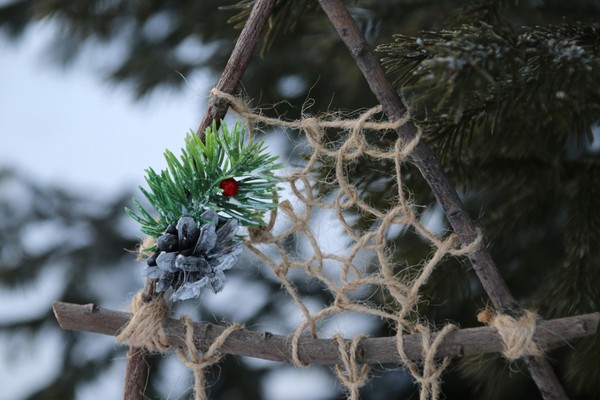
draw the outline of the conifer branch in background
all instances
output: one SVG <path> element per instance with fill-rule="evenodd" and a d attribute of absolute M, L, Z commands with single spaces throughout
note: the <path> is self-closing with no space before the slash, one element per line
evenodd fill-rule
<path fill-rule="evenodd" d="M 441 31 L 425 31 L 416 36 L 394 35 L 394 42 L 379 46 L 377 50 L 385 55 L 383 63 L 389 74 L 396 77 L 395 84 L 407 94 L 423 121 L 423 125 L 429 135 L 441 142 L 444 156 L 455 147 L 460 152 L 464 144 L 482 135 L 498 144 L 509 136 L 523 146 L 512 146 L 503 151 L 526 150 L 542 158 L 553 156 L 546 141 L 563 143 L 569 136 L 578 141 L 593 141 L 592 126 L 600 121 L 598 110 L 600 99 L 600 89 L 596 83 L 600 80 L 600 24 L 585 25 L 580 23 L 545 27 L 524 27 L 517 32 L 504 26 L 490 25 L 480 21 Z M 524 131 L 533 132 L 546 131 L 546 135 L 522 135 Z M 500 146 L 491 146 L 494 154 Z"/>

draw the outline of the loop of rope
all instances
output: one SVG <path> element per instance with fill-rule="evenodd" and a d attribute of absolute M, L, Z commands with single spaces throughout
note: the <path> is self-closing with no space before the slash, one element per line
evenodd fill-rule
<path fill-rule="evenodd" d="M 349 391 L 351 400 L 359 400 L 359 389 L 367 383 L 370 366 L 366 364 L 359 365 L 356 359 L 358 346 L 361 340 L 367 336 L 363 335 L 358 335 L 353 338 L 349 346 L 340 334 L 336 334 L 334 337 L 338 344 L 338 349 L 343 368 L 337 363 L 335 367 L 337 376 Z"/>
<path fill-rule="evenodd" d="M 218 352 L 219 349 L 233 332 L 242 328 L 240 324 L 234 324 L 230 326 L 220 334 L 204 353 L 199 350 L 194 339 L 194 330 L 193 321 L 187 316 L 182 316 L 181 321 L 185 324 L 186 328 L 185 348 L 180 348 L 177 352 L 179 357 L 185 365 L 193 371 L 194 379 L 194 384 L 195 400 L 206 400 L 205 385 L 205 378 L 204 369 L 219 362 L 224 355 Z"/>
<path fill-rule="evenodd" d="M 438 399 L 440 395 L 440 379 L 441 375 L 451 361 L 450 357 L 445 357 L 436 365 L 435 358 L 437 351 L 447 334 L 457 329 L 457 326 L 450 324 L 445 325 L 443 329 L 436 333 L 434 340 L 431 342 L 431 333 L 429 327 L 419 324 L 413 328 L 421 335 L 422 356 L 423 364 L 421 373 L 417 364 L 410 360 L 404 349 L 403 330 L 402 325 L 398 325 L 396 337 L 396 347 L 402 361 L 420 387 L 420 400 L 426 400 L 430 398 L 434 400 Z"/>
<path fill-rule="evenodd" d="M 450 250 L 449 253 L 455 256 L 462 256 L 471 254 L 475 252 L 479 247 L 483 240 L 483 235 L 478 229 L 476 238 L 467 245 L 462 247 Z"/>
<path fill-rule="evenodd" d="M 500 314 L 495 314 L 488 310 L 484 310 L 478 314 L 477 318 L 481 322 L 496 328 L 501 338 L 504 345 L 504 350 L 503 354 L 508 360 L 512 361 L 527 356 L 540 356 L 544 354 L 534 340 L 534 336 L 536 328 L 537 314 L 529 310 L 525 310 L 522 316 L 518 318 L 514 318 L 508 315 Z"/>
<path fill-rule="evenodd" d="M 308 323 L 306 323 L 298 327 L 295 332 L 292 338 L 291 351 L 293 364 L 297 367 L 304 368 L 310 366 L 310 364 L 301 360 L 300 355 L 300 347 L 299 343 L 301 336 L 302 332 Z"/>
<path fill-rule="evenodd" d="M 169 351 L 170 347 L 168 343 L 168 338 L 164 328 L 164 323 L 169 313 L 169 309 L 162 296 L 155 297 L 149 302 L 142 301 L 142 292 L 139 292 L 133 297 L 131 305 L 132 317 L 128 323 L 116 337 L 117 343 L 125 343 L 131 346 L 138 347 L 143 347 L 152 352 L 164 353 Z"/>

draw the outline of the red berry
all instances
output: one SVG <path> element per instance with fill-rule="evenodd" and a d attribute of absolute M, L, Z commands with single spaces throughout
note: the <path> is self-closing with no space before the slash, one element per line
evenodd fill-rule
<path fill-rule="evenodd" d="M 237 181 L 233 178 L 228 178 L 221 181 L 221 182 L 219 186 L 223 191 L 223 195 L 226 196 L 234 196 L 238 193 L 239 185 Z"/>

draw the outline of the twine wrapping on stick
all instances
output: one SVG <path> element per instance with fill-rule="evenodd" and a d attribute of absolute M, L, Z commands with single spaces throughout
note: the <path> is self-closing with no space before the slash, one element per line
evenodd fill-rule
<path fill-rule="evenodd" d="M 349 346 L 340 334 L 336 334 L 334 338 L 336 339 L 341 360 L 342 360 L 342 366 L 338 365 L 335 366 L 336 373 L 341 382 L 343 383 L 350 393 L 349 400 L 359 400 L 359 389 L 367 382 L 370 368 L 368 364 L 359 365 L 356 360 L 358 345 L 365 335 L 358 335 L 353 338 Z"/>
<path fill-rule="evenodd" d="M 162 296 L 157 296 L 153 298 L 148 302 L 142 301 L 142 292 L 139 292 L 132 298 L 131 309 L 133 316 L 129 322 L 116 337 L 117 343 L 125 343 L 134 347 L 143 347 L 152 352 L 166 353 L 170 350 L 167 335 L 164 329 L 164 322 L 169 313 L 169 309 Z"/>
<path fill-rule="evenodd" d="M 194 341 L 194 332 L 193 321 L 187 316 L 182 316 L 181 321 L 186 325 L 186 347 L 178 349 L 178 355 L 184 364 L 193 371 L 194 377 L 194 384 L 195 400 L 206 400 L 205 385 L 205 378 L 204 369 L 219 362 L 223 356 L 218 350 L 233 332 L 242 328 L 240 324 L 233 324 L 224 331 L 215 340 L 204 353 L 200 352 Z"/>
<path fill-rule="evenodd" d="M 543 352 L 534 341 L 534 335 L 536 328 L 537 314 L 529 310 L 525 310 L 522 316 L 518 318 L 514 318 L 508 315 L 499 314 L 495 314 L 489 310 L 484 310 L 478 314 L 477 319 L 481 322 L 494 327 L 497 329 L 505 348 L 503 354 L 508 360 L 513 361 L 526 356 L 542 356 Z"/>

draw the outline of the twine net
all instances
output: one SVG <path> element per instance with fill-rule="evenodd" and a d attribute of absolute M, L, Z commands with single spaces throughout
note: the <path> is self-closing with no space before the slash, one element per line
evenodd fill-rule
<path fill-rule="evenodd" d="M 433 334 L 427 324 L 415 322 L 410 316 L 419 300 L 419 290 L 428 280 L 441 260 L 447 256 L 463 256 L 474 250 L 480 243 L 481 235 L 467 247 L 459 247 L 455 234 L 439 237 L 426 229 L 402 181 L 402 171 L 408 158 L 421 137 L 420 130 L 411 142 L 404 142 L 399 138 L 388 148 L 371 144 L 367 135 L 380 134 L 408 123 L 409 116 L 396 121 L 376 121 L 375 117 L 382 111 L 380 105 L 368 110 L 355 119 L 326 119 L 308 118 L 290 122 L 266 117 L 250 110 L 242 100 L 214 89 L 210 93 L 222 101 L 227 101 L 235 112 L 245 120 L 250 130 L 257 123 L 279 128 L 299 130 L 303 133 L 310 150 L 306 164 L 284 177 L 293 198 L 283 198 L 266 228 L 253 230 L 246 245 L 263 262 L 269 266 L 302 313 L 303 321 L 294 332 L 291 344 L 294 364 L 301 367 L 307 366 L 300 356 L 298 345 L 301 335 L 308 334 L 315 338 L 319 336 L 319 324 L 333 316 L 349 312 L 365 314 L 384 319 L 396 329 L 396 349 L 403 363 L 420 387 L 420 399 L 438 399 L 440 376 L 450 359 L 436 360 L 435 353 L 444 336 L 456 327 L 450 324 Z M 386 178 L 394 181 L 395 199 L 387 209 L 382 210 L 369 203 L 355 182 L 349 176 L 350 167 L 365 159 L 393 162 L 395 174 Z M 419 271 L 410 278 L 401 278 L 390 256 L 391 250 L 387 240 L 390 231 L 399 227 L 411 227 L 431 245 L 431 256 L 413 269 Z M 352 399 L 358 399 L 359 388 L 368 381 L 368 366 L 356 364 L 356 349 L 362 335 L 351 339 L 350 346 L 337 335 L 341 364 L 336 366 L 336 373 Z M 311 312 L 304 302 L 290 275 L 291 270 L 300 270 L 310 278 L 317 279 L 330 293 L 333 300 L 318 311 Z M 343 252 L 330 252 L 323 248 L 320 235 L 327 234 L 328 227 L 319 225 L 317 219 L 325 215 L 334 215 L 334 221 L 328 220 L 326 224 L 341 226 L 349 244 Z M 411 362 L 404 350 L 403 333 L 422 333 L 423 356 L 421 363 Z M 334 178 L 327 182 L 328 194 L 323 194 L 314 189 L 317 179 L 323 179 L 314 172 L 322 165 L 330 165 L 335 172 Z M 379 291 L 394 301 L 386 307 L 368 302 L 357 293 L 364 287 Z M 308 247 L 305 258 L 289 254 L 285 244 L 290 235 Z M 358 214 L 373 220 L 370 228 L 360 231 L 352 223 Z M 338 129 L 345 132 L 343 139 L 328 140 L 327 129 Z M 285 221 L 282 229 L 273 229 L 276 219 Z"/>

